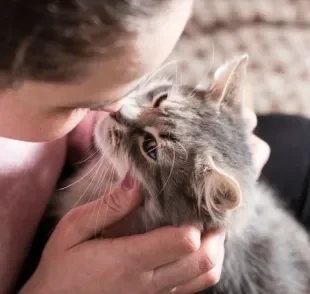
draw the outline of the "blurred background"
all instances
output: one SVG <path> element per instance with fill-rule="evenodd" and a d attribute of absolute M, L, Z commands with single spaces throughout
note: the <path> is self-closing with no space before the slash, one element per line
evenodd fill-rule
<path fill-rule="evenodd" d="M 195 0 L 193 15 L 183 35 L 170 59 L 177 63 L 181 81 L 186 83 L 207 85 L 216 67 L 229 58 L 241 53 L 248 53 L 250 58 L 248 78 L 253 96 L 254 109 L 258 113 L 266 113 L 277 112 L 295 114 L 300 114 L 310 117 L 310 0 Z"/>

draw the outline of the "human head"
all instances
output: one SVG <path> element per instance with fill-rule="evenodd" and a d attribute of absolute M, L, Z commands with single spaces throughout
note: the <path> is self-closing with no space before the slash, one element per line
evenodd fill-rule
<path fill-rule="evenodd" d="M 17 0 L 8 2 L 0 12 L 0 18 L 3 22 L 0 27 L 1 42 L 0 51 L 0 136 L 32 141 L 42 141 L 56 139 L 66 134 L 80 121 L 91 107 L 112 103 L 129 91 L 136 81 L 146 73 L 156 68 L 170 53 L 184 28 L 190 13 L 192 0 L 71 0 L 65 1 L 35 0 L 27 1 Z"/>

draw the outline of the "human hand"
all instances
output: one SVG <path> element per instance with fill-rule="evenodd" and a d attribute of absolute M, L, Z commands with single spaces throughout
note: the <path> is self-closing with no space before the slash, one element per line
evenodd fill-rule
<path fill-rule="evenodd" d="M 253 157 L 253 161 L 256 173 L 256 176 L 258 179 L 264 166 L 268 160 L 270 155 L 270 148 L 268 144 L 255 135 L 254 136 L 253 132 L 257 124 L 257 117 L 254 111 L 253 95 L 251 86 L 248 82 L 245 86 L 244 97 L 244 101 L 245 105 L 243 115 L 244 113 L 244 118 L 250 133 L 250 143 Z"/>
<path fill-rule="evenodd" d="M 244 117 L 248 128 L 251 133 L 250 136 L 250 144 L 253 157 L 253 162 L 256 173 L 256 177 L 259 178 L 260 175 L 262 170 L 269 158 L 270 154 L 270 148 L 268 144 L 264 141 L 255 135 L 254 136 L 253 132 L 257 124 L 257 119 L 256 115 L 250 108 L 246 108 L 244 112 Z"/>
<path fill-rule="evenodd" d="M 190 254 L 183 258 L 179 257 L 179 260 L 169 265 L 161 265 L 158 269 L 164 270 L 166 268 L 165 274 L 162 279 L 163 285 L 166 278 L 168 283 L 173 284 L 178 287 L 174 289 L 174 293 L 193 293 L 204 289 L 217 283 L 220 277 L 224 254 L 224 232 L 214 232 L 204 237 L 201 243 L 196 231 L 196 243 L 200 245 L 199 250 L 195 250 Z M 262 168 L 268 159 L 270 150 L 268 145 L 252 134 L 251 139 L 253 150 L 254 159 L 257 169 L 257 175 L 259 175 Z M 78 138 L 87 136 L 95 122 L 97 113 L 93 113 L 83 122 L 85 122 L 73 136 L 73 142 L 79 143 Z M 250 131 L 252 132 L 256 125 L 256 115 L 249 108 L 245 113 L 245 118 Z M 159 240 L 166 240 L 165 244 L 171 244 L 164 233 L 165 228 L 145 235 L 145 238 L 150 237 L 150 242 L 153 233 L 163 233 Z M 88 141 L 84 140 L 86 144 L 77 149 L 77 155 L 85 153 L 89 147 Z M 173 275 L 178 271 L 179 285 L 177 280 L 170 278 L 169 270 Z M 102 251 L 107 251 L 103 249 L 108 246 L 102 243 Z M 107 250 L 113 254 L 113 248 Z M 193 262 L 193 268 L 189 266 L 190 262 Z M 184 234 L 190 233 L 190 231 L 183 231 Z M 129 237 L 129 242 L 131 238 L 136 238 L 139 236 Z M 191 278 L 185 278 L 184 275 L 191 276 Z M 121 242 L 122 238 L 114 239 Z M 141 242 L 135 239 L 133 243 Z M 97 272 L 96 268 L 89 270 Z M 103 268 L 103 275 L 106 275 Z M 150 292 L 151 287 L 146 291 Z M 151 256 L 154 254 L 150 251 Z M 145 248 L 147 253 L 148 248 Z M 122 256 L 120 253 L 118 256 Z M 170 230 L 175 229 L 169 228 Z"/>
<path fill-rule="evenodd" d="M 200 242 L 201 237 L 199 231 L 191 227 L 182 227 L 178 228 L 170 227 L 161 228 L 148 233 L 134 236 L 111 239 L 93 239 L 101 223 L 100 229 L 107 228 L 125 216 L 139 204 L 139 198 L 134 188 L 129 190 L 124 187 L 118 187 L 109 195 L 83 206 L 77 207 L 67 214 L 54 231 L 44 251 L 39 265 L 35 273 L 21 291 L 20 294 L 53 293 L 90 293 L 94 294 L 115 293 L 168 293 L 176 287 L 200 276 L 204 273 L 210 272 L 209 277 L 207 273 L 202 285 L 209 286 L 215 282 L 214 274 L 211 269 L 217 264 L 218 250 L 223 247 L 224 234 L 214 234 Z M 199 286 L 192 281 L 186 286 L 198 290 Z M 182 287 L 176 289 L 175 293 L 182 291 Z"/>

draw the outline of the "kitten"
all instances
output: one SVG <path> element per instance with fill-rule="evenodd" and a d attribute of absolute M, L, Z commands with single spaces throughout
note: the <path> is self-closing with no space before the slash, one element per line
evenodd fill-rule
<path fill-rule="evenodd" d="M 131 234 L 143 232 L 165 225 L 175 225 L 194 224 L 203 231 L 221 227 L 228 231 L 225 246 L 226 253 L 221 280 L 215 287 L 208 289 L 206 293 L 245 294 L 271 293 L 276 294 L 310 294 L 310 245 L 308 236 L 298 223 L 287 213 L 275 199 L 270 188 L 256 182 L 248 140 L 250 135 L 243 118 L 244 107 L 243 94 L 248 56 L 244 55 L 230 60 L 216 71 L 213 81 L 207 91 L 160 81 L 148 85 L 138 94 L 128 98 L 119 111 L 98 122 L 95 130 L 94 137 L 98 152 L 89 162 L 69 183 L 70 187 L 59 192 L 55 197 L 52 211 L 59 219 L 76 204 L 80 205 L 100 196 L 129 172 L 139 185 L 144 202 L 128 219 L 126 230 L 121 234 Z M 112 167 L 110 173 L 99 164 L 102 156 L 107 159 Z"/>

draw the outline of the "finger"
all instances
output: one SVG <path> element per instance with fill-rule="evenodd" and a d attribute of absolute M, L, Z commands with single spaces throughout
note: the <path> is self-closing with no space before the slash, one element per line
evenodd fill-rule
<path fill-rule="evenodd" d="M 143 271 L 151 271 L 156 268 L 165 264 L 170 263 L 198 250 L 200 246 L 200 242 L 201 234 L 195 227 L 181 227 L 177 228 L 173 227 L 163 227 L 147 233 L 139 235 L 120 238 L 121 243 L 124 239 L 127 241 L 126 252 L 131 263 L 138 264 Z"/>
<path fill-rule="evenodd" d="M 218 264 L 219 260 L 221 261 L 222 248 L 224 244 L 225 234 L 223 231 L 218 231 L 210 234 L 203 239 L 200 249 L 198 251 L 191 254 L 182 259 L 170 264 L 165 265 L 155 270 L 153 274 L 153 283 L 156 289 L 161 290 L 163 286 L 163 288 L 169 288 L 183 284 L 188 281 L 192 280 L 211 270 Z"/>
<path fill-rule="evenodd" d="M 243 113 L 243 117 L 248 130 L 251 132 L 256 128 L 257 124 L 257 117 L 255 113 L 251 110 L 249 108 L 245 108 Z"/>
<path fill-rule="evenodd" d="M 83 205 L 72 210 L 66 215 L 56 228 L 52 238 L 54 241 L 61 240 L 62 247 L 70 248 L 82 242 L 91 238 L 101 230 L 108 227 L 123 218 L 135 208 L 136 208 L 140 201 L 137 189 L 126 181 L 127 186 L 123 184 L 118 186 L 109 194 L 105 195 L 99 199 L 90 203 Z M 93 215 L 95 211 L 97 215 Z"/>
<path fill-rule="evenodd" d="M 264 141 L 254 135 L 252 135 L 250 141 L 251 139 L 250 145 L 251 143 L 251 149 L 253 156 L 253 162 L 256 173 L 257 178 L 259 177 L 262 170 L 269 158 L 271 150 L 270 149 L 269 145 Z"/>
<path fill-rule="evenodd" d="M 213 269 L 206 273 L 187 283 L 178 287 L 174 288 L 171 293 L 180 294 L 196 293 L 197 292 L 202 291 L 210 287 L 215 285 L 219 282 L 221 275 L 224 258 L 224 246 L 222 246 L 220 250 L 219 262 L 218 263 Z"/>

